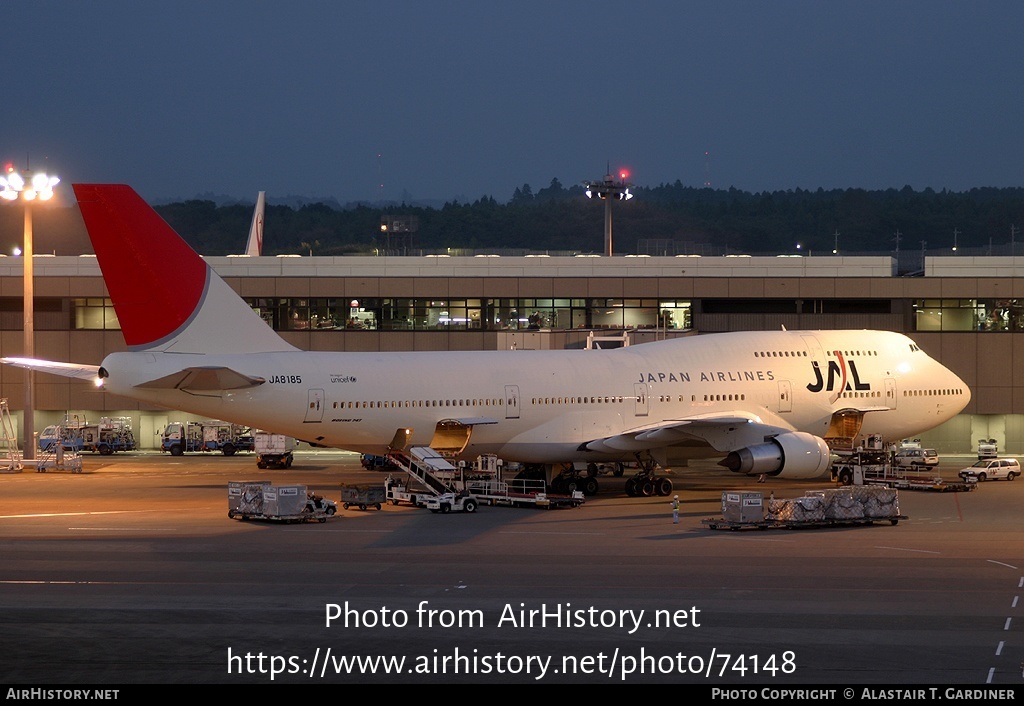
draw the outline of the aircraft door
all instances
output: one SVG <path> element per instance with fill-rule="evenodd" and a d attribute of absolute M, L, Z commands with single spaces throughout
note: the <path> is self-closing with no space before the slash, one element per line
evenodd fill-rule
<path fill-rule="evenodd" d="M 648 416 L 649 412 L 649 391 L 647 383 L 634 383 L 635 401 L 635 416 Z"/>
<path fill-rule="evenodd" d="M 792 386 L 790 381 L 786 380 L 779 380 L 779 413 L 787 413 L 792 412 Z"/>
<path fill-rule="evenodd" d="M 829 447 L 834 450 L 840 449 L 847 450 L 852 450 L 855 442 L 860 433 L 864 418 L 864 413 L 856 410 L 841 410 L 833 413 L 828 430 L 824 438 Z"/>
<path fill-rule="evenodd" d="M 445 458 L 454 458 L 463 452 L 468 444 L 473 431 L 473 425 L 463 423 L 457 420 L 448 419 L 439 421 L 435 428 L 434 434 L 429 446 Z"/>
<path fill-rule="evenodd" d="M 517 385 L 504 385 L 505 407 L 505 419 L 518 419 L 520 416 L 520 408 L 519 399 L 520 401 L 519 389 Z"/>
<path fill-rule="evenodd" d="M 810 355 L 810 360 L 817 361 L 824 359 L 824 357 L 821 346 L 816 337 L 812 335 L 800 334 L 805 344 Z"/>
<path fill-rule="evenodd" d="M 324 389 L 310 389 L 308 392 L 308 403 L 304 423 L 317 423 L 322 421 L 324 402 Z"/>
<path fill-rule="evenodd" d="M 897 407 L 897 396 L 896 383 L 895 379 L 887 378 L 884 380 L 885 396 L 885 403 L 888 408 L 895 411 Z"/>

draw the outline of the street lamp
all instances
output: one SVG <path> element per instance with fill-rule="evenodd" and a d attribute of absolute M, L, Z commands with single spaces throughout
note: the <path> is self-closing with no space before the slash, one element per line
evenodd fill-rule
<path fill-rule="evenodd" d="M 53 198 L 53 189 L 59 182 L 59 178 L 41 172 L 32 175 L 28 181 L 11 166 L 8 166 L 5 176 L 0 176 L 0 198 L 10 201 L 21 199 L 24 203 L 23 287 L 24 335 L 24 357 L 29 358 L 34 357 L 34 316 L 33 249 L 32 212 L 31 205 L 34 200 L 45 201 Z M 23 429 L 24 437 L 23 460 L 35 460 L 34 417 L 34 372 L 26 369 L 24 381 Z"/>
<path fill-rule="evenodd" d="M 613 256 L 612 223 L 611 204 L 613 200 L 629 200 L 634 196 L 629 190 L 632 185 L 625 182 L 627 174 L 624 170 L 620 175 L 621 180 L 617 182 L 611 174 L 607 174 L 602 181 L 586 181 L 582 183 L 586 188 L 586 194 L 588 198 L 596 197 L 605 201 L 605 251 L 608 256 Z"/>

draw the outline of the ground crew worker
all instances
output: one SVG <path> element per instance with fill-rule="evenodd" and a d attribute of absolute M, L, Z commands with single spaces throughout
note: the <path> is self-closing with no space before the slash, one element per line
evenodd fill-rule
<path fill-rule="evenodd" d="M 680 506 L 678 494 L 675 494 L 673 499 L 671 503 L 673 510 L 673 524 L 678 524 L 679 520 L 679 506 Z"/>

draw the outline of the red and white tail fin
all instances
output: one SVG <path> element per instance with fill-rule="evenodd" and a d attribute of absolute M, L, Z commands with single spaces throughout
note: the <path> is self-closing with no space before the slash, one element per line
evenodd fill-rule
<path fill-rule="evenodd" d="M 258 256 L 262 255 L 264 227 L 265 192 L 260 190 L 255 207 L 248 240 L 245 255 L 252 256 Z"/>
<path fill-rule="evenodd" d="M 73 189 L 129 349 L 187 353 L 230 353 L 292 351 L 296 349 L 278 336 L 131 187 L 124 185 L 75 184 Z"/>

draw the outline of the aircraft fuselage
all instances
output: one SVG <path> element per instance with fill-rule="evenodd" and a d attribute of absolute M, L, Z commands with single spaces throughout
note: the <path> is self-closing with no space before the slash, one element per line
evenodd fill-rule
<path fill-rule="evenodd" d="M 466 420 L 473 428 L 463 456 L 494 452 L 509 460 L 538 463 L 633 458 L 636 448 L 579 451 L 581 444 L 679 420 L 738 416 L 775 427 L 825 436 L 834 413 L 844 409 L 865 409 L 863 435 L 877 434 L 889 440 L 916 434 L 958 413 L 970 395 L 959 379 L 900 334 L 866 331 L 783 332 L 779 331 L 695 336 L 611 350 L 369 353 L 291 352 L 214 355 L 154 353 L 120 353 L 109 356 L 102 366 L 111 372 L 104 389 L 156 404 L 286 434 L 318 444 L 369 453 L 383 453 L 398 428 L 410 429 L 409 444 L 429 446 L 443 420 Z M 266 383 L 245 389 L 208 392 L 184 390 L 147 390 L 135 386 L 191 366 L 223 366 Z M 733 439 L 718 445 L 680 439 L 672 447 L 676 457 L 709 456 L 740 441 Z M 762 441 L 763 433 L 754 431 L 751 443 Z"/>

